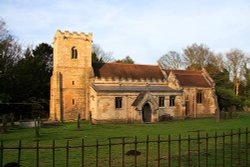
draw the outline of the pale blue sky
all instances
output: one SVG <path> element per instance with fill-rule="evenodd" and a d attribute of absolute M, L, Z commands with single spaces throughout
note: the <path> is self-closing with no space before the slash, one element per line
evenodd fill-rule
<path fill-rule="evenodd" d="M 35 45 L 41 42 L 51 43 L 57 29 L 81 32 L 93 32 L 93 41 L 98 44 L 106 51 L 112 51 L 115 58 L 119 59 L 129 55 L 134 59 L 136 63 L 147 64 L 156 64 L 157 60 L 165 53 L 171 50 L 181 52 L 185 47 L 194 43 L 202 43 L 208 46 L 212 51 L 219 52 L 226 52 L 233 48 L 238 48 L 250 54 L 250 0 L 141 0 L 0 0 L 0 15 L 6 22 L 11 32 L 25 45 Z"/>

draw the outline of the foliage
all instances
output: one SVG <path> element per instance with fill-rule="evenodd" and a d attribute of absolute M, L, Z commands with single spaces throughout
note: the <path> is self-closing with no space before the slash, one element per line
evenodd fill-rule
<path fill-rule="evenodd" d="M 234 86 L 235 95 L 238 96 L 239 94 L 239 89 L 240 79 L 243 72 L 243 64 L 245 60 L 245 56 L 243 52 L 241 50 L 237 49 L 234 49 L 232 50 L 226 54 L 227 58 L 227 63 L 229 71 L 233 74 L 232 75 Z"/>
<path fill-rule="evenodd" d="M 185 64 L 186 62 L 187 69 L 192 69 L 190 70 L 196 69 L 200 69 L 204 68 L 207 63 L 209 57 L 213 55 L 213 54 L 208 47 L 203 44 L 197 45 L 199 44 L 193 44 L 184 49 L 184 55 L 183 53 Z"/>
<path fill-rule="evenodd" d="M 37 107 L 34 108 L 34 106 L 39 106 L 42 108 L 42 111 L 48 110 L 49 94 L 50 82 L 50 78 L 52 70 L 52 47 L 46 43 L 42 43 L 36 46 L 34 50 L 28 46 L 22 53 L 21 46 L 9 32 L 7 29 L 4 21 L 0 20 L 0 87 L 2 88 L 0 91 L 0 107 L 2 111 L 1 114 L 15 112 L 15 117 L 19 117 L 20 115 L 27 116 L 31 116 L 30 112 L 34 110 L 37 112 Z"/>
<path fill-rule="evenodd" d="M 50 78 L 52 70 L 52 47 L 45 43 L 38 44 L 35 48 L 28 47 L 23 51 L 21 45 L 9 31 L 4 20 L 0 19 L 0 104 L 0 110 L 6 113 L 13 111 L 17 113 L 23 113 L 30 116 L 30 111 L 34 110 L 36 115 L 43 114 L 47 110 L 48 112 L 49 98 Z M 241 108 L 243 105 L 250 106 L 249 102 L 250 94 L 250 58 L 242 51 L 238 49 L 234 49 L 224 54 L 214 54 L 205 44 L 193 44 L 187 47 L 183 50 L 183 54 L 173 51 L 169 51 L 158 60 L 165 68 L 171 68 L 173 69 L 180 68 L 184 59 L 187 69 L 192 69 L 192 70 L 205 68 L 216 83 L 216 90 L 218 97 L 220 108 L 227 108 L 233 105 Z M 93 44 L 92 53 L 92 62 L 110 62 L 115 60 L 112 56 L 112 52 L 105 52 L 99 45 Z M 116 62 L 135 63 L 129 55 L 128 56 L 122 59 Z M 38 107 L 43 113 L 37 113 Z"/>
<path fill-rule="evenodd" d="M 206 45 L 202 44 L 197 44 L 195 43 L 190 46 L 188 46 L 183 50 L 183 54 L 180 54 L 174 51 L 170 51 L 159 59 L 159 64 L 165 68 L 175 69 L 176 65 L 175 64 L 176 60 L 183 59 L 186 65 L 186 69 L 191 70 L 200 70 L 204 67 L 214 81 L 216 85 L 216 92 L 218 96 L 219 105 L 221 109 L 224 108 L 226 109 L 232 106 L 236 106 L 241 109 L 244 105 L 247 106 L 249 101 L 250 93 L 250 60 L 244 52 L 238 49 L 234 49 L 224 54 L 220 53 L 218 54 L 211 51 Z M 179 59 L 179 54 L 181 56 Z"/>
<path fill-rule="evenodd" d="M 167 69 L 178 69 L 182 67 L 183 63 L 181 56 L 178 52 L 174 51 L 169 51 L 168 53 L 163 55 L 158 61 L 162 68 Z"/>
<path fill-rule="evenodd" d="M 0 20 L 0 88 L 1 86 L 0 93 L 0 101 L 5 102 L 7 102 L 11 100 L 11 96 L 9 95 L 8 91 L 11 90 L 13 83 L 12 76 L 13 72 L 12 70 L 16 63 L 19 61 L 21 52 L 21 46 L 13 36 L 14 35 L 11 35 L 7 29 L 6 24 L 1 18 Z"/>
<path fill-rule="evenodd" d="M 223 108 L 227 110 L 228 109 L 233 106 L 235 106 L 239 109 L 241 109 L 242 108 L 241 103 L 241 99 L 239 97 L 235 96 L 233 91 L 232 89 L 228 89 L 223 87 L 218 87 L 220 86 L 216 87 L 216 91 L 218 98 L 219 106 L 222 111 Z"/>
<path fill-rule="evenodd" d="M 133 59 L 129 56 L 126 56 L 125 58 L 118 60 L 116 60 L 116 62 L 121 63 L 134 64 L 134 63 Z"/>
<path fill-rule="evenodd" d="M 92 62 L 101 62 L 101 63 L 114 61 L 114 57 L 113 59 L 112 55 L 114 53 L 110 52 L 105 52 L 99 45 L 95 44 L 93 44 L 92 47 Z"/>

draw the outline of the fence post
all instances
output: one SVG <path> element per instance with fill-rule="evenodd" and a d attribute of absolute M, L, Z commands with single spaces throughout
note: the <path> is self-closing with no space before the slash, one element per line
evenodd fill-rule
<path fill-rule="evenodd" d="M 122 167 L 126 166 L 125 165 L 125 137 L 123 137 L 122 140 Z"/>
<path fill-rule="evenodd" d="M 214 155 L 215 153 L 214 158 L 214 164 L 215 162 L 214 166 L 217 167 L 217 132 L 215 132 L 215 137 L 214 135 L 215 142 L 214 140 L 215 144 L 215 150 Z"/>
<path fill-rule="evenodd" d="M 111 158 L 112 160 L 111 153 L 111 138 L 109 138 L 109 167 L 112 167 L 112 163 L 111 160 L 112 162 Z"/>
<path fill-rule="evenodd" d="M 147 135 L 146 142 L 146 167 L 148 167 L 148 162 L 149 148 L 149 135 Z"/>
<path fill-rule="evenodd" d="M 4 150 L 3 145 L 3 141 L 1 141 L 0 150 L 0 167 L 3 167 L 3 148 Z"/>
<path fill-rule="evenodd" d="M 178 145 L 178 167 L 181 167 L 181 134 L 179 134 Z"/>
<path fill-rule="evenodd" d="M 225 132 L 223 132 L 222 139 L 222 167 L 226 166 L 225 165 Z"/>
<path fill-rule="evenodd" d="M 39 133 L 40 129 L 40 117 L 36 118 L 38 119 L 34 119 L 35 127 L 35 136 L 37 139 L 37 141 L 40 136 L 40 131 Z"/>
<path fill-rule="evenodd" d="M 241 130 L 239 127 L 238 132 L 238 166 L 241 166 L 241 154 L 240 156 L 241 152 Z"/>
<path fill-rule="evenodd" d="M 134 163 L 134 167 L 138 166 L 137 165 L 137 136 L 135 136 L 135 141 L 134 142 L 135 146 L 134 144 L 135 150 Z"/>
<path fill-rule="evenodd" d="M 248 135 L 249 131 L 248 133 L 248 128 L 246 128 L 245 136 L 246 134 L 245 138 L 246 136 L 245 143 L 245 150 L 246 148 L 245 152 L 246 150 L 246 156 L 245 154 L 246 158 L 246 166 L 248 166 L 248 146 L 249 148 L 248 139 Z"/>
<path fill-rule="evenodd" d="M 190 161 L 191 161 L 190 158 L 190 144 L 191 142 L 190 135 L 188 135 L 188 167 L 190 167 L 191 166 Z"/>
<path fill-rule="evenodd" d="M 69 165 L 69 140 L 67 140 L 66 149 L 66 167 L 70 166 Z"/>
<path fill-rule="evenodd" d="M 52 162 L 53 160 L 52 165 L 54 167 L 55 167 L 55 140 L 53 138 L 52 145 Z"/>
<path fill-rule="evenodd" d="M 168 135 L 168 167 L 171 167 L 171 135 Z"/>
<path fill-rule="evenodd" d="M 207 132 L 206 135 L 206 167 L 208 167 L 208 154 L 209 156 L 208 149 L 208 143 L 209 137 Z"/>
<path fill-rule="evenodd" d="M 39 139 L 37 139 L 36 142 L 36 167 L 39 167 Z"/>
<path fill-rule="evenodd" d="M 233 166 L 233 131 L 231 128 L 230 137 L 230 154 L 231 152 L 230 159 L 230 163 L 231 167 Z"/>
<path fill-rule="evenodd" d="M 80 113 L 78 113 L 77 118 L 77 130 L 80 130 L 80 122 L 81 118 Z"/>
<path fill-rule="evenodd" d="M 82 162 L 82 167 L 84 167 L 84 139 L 82 139 L 82 148 L 81 146 L 82 154 L 82 161 L 81 164 Z"/>
<path fill-rule="evenodd" d="M 157 156 L 158 162 L 158 167 L 160 167 L 160 135 L 158 135 L 157 146 L 157 155 L 158 157 Z"/>
<path fill-rule="evenodd" d="M 21 158 L 21 152 L 22 146 L 22 142 L 23 141 L 19 140 L 18 153 L 18 160 L 17 161 L 20 166 L 21 164 L 20 165 Z"/>
<path fill-rule="evenodd" d="M 2 120 L 3 133 L 7 133 L 8 131 L 8 124 L 7 126 L 8 121 L 7 123 L 7 118 L 6 114 L 4 114 Z"/>
<path fill-rule="evenodd" d="M 99 147 L 99 143 L 97 139 L 96 142 L 96 167 L 98 167 L 99 163 L 98 162 L 98 155 Z"/>
<path fill-rule="evenodd" d="M 200 167 L 200 132 L 198 129 L 197 134 L 197 139 L 198 149 L 197 147 L 198 151 L 197 149 L 198 157 L 198 167 Z"/>

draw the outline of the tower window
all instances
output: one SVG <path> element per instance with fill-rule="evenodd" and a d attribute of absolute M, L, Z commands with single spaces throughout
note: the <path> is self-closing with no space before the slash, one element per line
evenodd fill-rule
<path fill-rule="evenodd" d="M 75 99 L 72 99 L 72 105 L 75 105 Z"/>
<path fill-rule="evenodd" d="M 72 47 L 71 52 L 71 58 L 73 59 L 77 59 L 78 53 L 76 47 Z"/>
<path fill-rule="evenodd" d="M 169 106 L 175 106 L 175 96 L 170 96 L 169 102 Z"/>
<path fill-rule="evenodd" d="M 75 85 L 75 81 L 72 81 L 72 85 Z"/>
<path fill-rule="evenodd" d="M 115 107 L 116 109 L 121 108 L 122 108 L 122 97 L 115 97 Z"/>
<path fill-rule="evenodd" d="M 196 99 L 197 103 L 202 103 L 203 99 L 203 94 L 201 90 L 199 90 L 196 95 Z"/>
<path fill-rule="evenodd" d="M 162 95 L 160 98 L 159 96 L 159 107 L 164 107 L 165 106 L 165 102 L 164 104 L 165 99 Z"/>

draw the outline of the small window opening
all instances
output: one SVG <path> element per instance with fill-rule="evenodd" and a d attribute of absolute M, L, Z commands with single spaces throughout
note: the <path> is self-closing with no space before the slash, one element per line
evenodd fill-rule
<path fill-rule="evenodd" d="M 175 96 L 170 96 L 169 102 L 169 106 L 175 106 Z"/>
<path fill-rule="evenodd" d="M 71 52 L 71 58 L 73 59 L 77 59 L 78 55 L 78 53 L 76 47 L 72 47 Z"/>
<path fill-rule="evenodd" d="M 159 96 L 159 107 L 164 107 L 165 106 L 165 102 L 163 101 L 165 101 L 165 97 L 161 96 L 160 98 Z"/>
<path fill-rule="evenodd" d="M 122 108 L 122 97 L 115 97 L 115 108 L 118 108 L 116 109 L 121 108 Z"/>
<path fill-rule="evenodd" d="M 199 91 L 198 91 L 196 95 L 196 99 L 197 103 L 202 103 L 203 101 L 203 94 L 201 90 Z"/>

